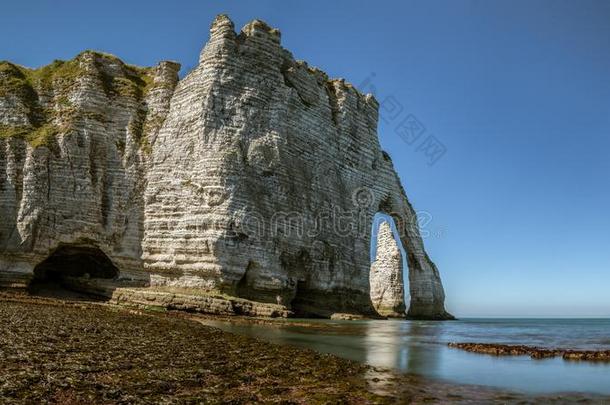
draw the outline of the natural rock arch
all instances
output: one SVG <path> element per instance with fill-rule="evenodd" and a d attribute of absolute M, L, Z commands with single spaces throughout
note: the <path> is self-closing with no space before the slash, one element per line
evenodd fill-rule
<path fill-rule="evenodd" d="M 3 89 L 12 100 L 1 107 L 0 115 L 17 124 L 0 143 L 0 286 L 26 287 L 43 252 L 66 241 L 67 234 L 95 241 L 122 271 L 116 286 L 146 285 L 201 289 L 202 293 L 223 293 L 265 303 L 279 303 L 298 312 L 324 316 L 340 313 L 373 315 L 369 293 L 370 253 L 370 218 L 377 212 L 393 213 L 409 266 L 410 307 L 408 317 L 423 319 L 452 319 L 444 307 L 445 296 L 438 270 L 427 254 L 417 226 L 417 218 L 388 153 L 382 151 L 377 132 L 380 105 L 372 94 L 364 94 L 343 79 L 330 79 L 324 72 L 297 60 L 282 45 L 280 32 L 261 21 L 251 21 L 238 32 L 228 17 L 220 14 L 210 28 L 210 39 L 201 52 L 198 65 L 179 81 L 179 64 L 164 61 L 152 69 L 138 69 L 102 53 L 84 52 L 74 60 L 44 68 L 47 82 L 27 79 L 36 71 L 2 62 L 11 80 L 22 84 Z M 44 132 L 24 112 L 24 105 L 45 113 L 48 122 L 57 121 L 48 145 L 29 141 Z M 45 95 L 52 89 L 72 99 L 75 111 L 62 115 L 63 107 Z M 65 81 L 65 66 L 78 73 Z M 126 91 L 124 84 L 136 80 L 133 89 Z M 346 221 L 355 231 L 344 233 Z M 33 130 L 24 137 L 24 128 Z"/>

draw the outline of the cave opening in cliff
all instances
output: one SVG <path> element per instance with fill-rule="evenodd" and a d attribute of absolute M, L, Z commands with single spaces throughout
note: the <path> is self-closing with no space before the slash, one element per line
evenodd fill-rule
<path fill-rule="evenodd" d="M 282 265 L 290 275 L 292 290 L 290 294 L 289 301 L 290 308 L 296 317 L 317 318 L 323 318 L 327 317 L 324 313 L 320 312 L 320 306 L 323 302 L 318 295 L 310 286 L 308 279 L 310 275 L 313 261 L 311 255 L 307 250 L 302 249 L 298 251 L 290 253 L 284 251 L 280 256 L 280 260 Z"/>
<path fill-rule="evenodd" d="M 309 318 L 328 318 L 330 314 L 320 308 L 320 304 L 323 302 L 320 296 L 310 289 L 307 280 L 297 280 L 294 292 L 294 297 L 291 302 L 291 309 L 296 317 Z"/>
<path fill-rule="evenodd" d="M 34 276 L 29 286 L 30 293 L 36 295 L 65 295 L 74 298 L 84 298 L 96 296 L 101 296 L 100 290 L 94 287 L 94 282 L 99 279 L 115 279 L 119 273 L 118 269 L 106 255 L 98 248 L 85 246 L 63 245 L 56 249 L 43 261 L 34 268 Z"/>
<path fill-rule="evenodd" d="M 373 307 L 378 314 L 385 317 L 404 317 L 406 313 L 406 307 L 409 302 L 409 291 L 407 255 L 404 248 L 394 219 L 389 215 L 379 211 L 374 217 L 371 229 L 371 242 L 370 251 L 371 265 L 369 275 L 370 296 Z"/>

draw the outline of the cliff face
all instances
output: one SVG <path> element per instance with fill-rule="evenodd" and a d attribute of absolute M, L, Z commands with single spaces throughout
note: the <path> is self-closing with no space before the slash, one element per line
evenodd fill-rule
<path fill-rule="evenodd" d="M 257 20 L 247 24 L 238 35 L 228 17 L 219 15 L 212 25 L 210 40 L 201 53 L 199 65 L 178 83 L 177 65 L 166 61 L 151 69 L 132 68 L 111 57 L 88 52 L 67 63 L 77 72 L 67 80 L 63 71 L 49 75 L 4 63 L 0 71 L 0 215 L 0 273 L 7 284 L 27 284 L 37 265 L 63 244 L 94 246 L 107 255 L 118 268 L 117 283 L 137 282 L 144 286 L 194 289 L 253 301 L 283 305 L 298 314 L 324 316 L 337 312 L 376 314 L 371 295 L 369 248 L 372 218 L 378 211 L 393 215 L 407 254 L 411 298 L 410 317 L 445 319 L 444 295 L 437 269 L 425 253 L 415 217 L 388 155 L 381 150 L 376 133 L 378 104 L 371 95 L 363 95 L 343 80 L 331 80 L 322 72 L 296 60 L 280 44 L 280 33 Z M 402 289 L 402 278 L 396 278 L 392 290 Z M 15 90 L 15 77 L 25 83 Z"/>
<path fill-rule="evenodd" d="M 138 68 L 126 65 L 112 56 L 88 51 L 67 62 L 58 61 L 34 71 L 6 62 L 0 62 L 0 219 L 0 279 L 5 279 L 5 284 L 28 284 L 33 268 L 61 244 L 94 245 L 111 258 L 121 270 L 122 277 L 146 276 L 141 270 L 141 242 L 143 231 L 143 198 L 146 168 L 150 151 L 150 141 L 164 120 L 177 79 L 179 65 L 164 61 L 154 68 Z"/>

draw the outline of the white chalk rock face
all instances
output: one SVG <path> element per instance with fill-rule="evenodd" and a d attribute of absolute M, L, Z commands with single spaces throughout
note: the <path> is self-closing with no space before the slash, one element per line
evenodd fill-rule
<path fill-rule="evenodd" d="M 39 69 L 29 69 L 6 62 L 0 64 L 0 284 L 16 286 L 27 285 L 36 266 L 62 245 L 94 246 L 108 255 L 121 270 L 122 277 L 148 279 L 142 268 L 141 243 L 143 231 L 145 175 L 150 149 L 149 141 L 164 120 L 177 79 L 178 63 L 162 62 L 155 68 L 140 68 L 127 65 L 110 55 L 87 51 L 68 61 L 58 61 Z"/>
<path fill-rule="evenodd" d="M 379 226 L 377 237 L 377 245 L 375 261 L 371 264 L 370 283 L 370 294 L 373 305 L 377 313 L 383 316 L 390 317 L 405 317 L 405 310 L 403 272 L 401 253 L 388 222 L 384 221 Z"/>
<path fill-rule="evenodd" d="M 131 67 L 106 55 L 85 53 L 75 59 L 78 69 L 58 72 L 50 82 L 46 74 L 3 63 L 0 69 L 0 283 L 23 286 L 31 278 L 35 267 L 61 245 L 98 247 L 111 260 L 120 272 L 116 281 L 154 287 L 181 287 L 284 306 L 295 314 L 309 316 L 330 316 L 334 313 L 377 315 L 371 294 L 369 248 L 372 217 L 379 211 L 394 215 L 408 258 L 411 301 L 408 317 L 446 320 L 451 317 L 444 309 L 444 294 L 438 271 L 425 252 L 414 211 L 408 201 L 388 154 L 381 150 L 377 135 L 378 104 L 372 95 L 364 95 L 343 80 L 331 80 L 323 72 L 295 59 L 280 45 L 280 32 L 255 19 L 237 33 L 228 17 L 221 15 L 212 23 L 210 39 L 201 52 L 198 66 L 178 82 L 178 65 L 168 62 L 146 69 Z M 23 88 L 11 88 L 18 74 L 24 75 Z"/>

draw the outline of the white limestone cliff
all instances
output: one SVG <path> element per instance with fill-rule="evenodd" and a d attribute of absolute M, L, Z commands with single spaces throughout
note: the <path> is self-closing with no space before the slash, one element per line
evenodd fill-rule
<path fill-rule="evenodd" d="M 214 21 L 197 67 L 178 82 L 178 64 L 163 61 L 155 68 L 134 68 L 106 55 L 86 51 L 68 63 L 72 73 L 34 71 L 3 62 L 0 69 L 0 285 L 27 286 L 39 264 L 63 246 L 83 246 L 99 248 L 117 268 L 116 284 L 162 289 L 182 288 L 284 307 L 300 316 L 329 316 L 334 313 L 377 315 L 371 294 L 369 253 L 371 220 L 378 211 L 394 216 L 407 256 L 411 301 L 407 315 L 414 318 L 451 319 L 444 307 L 444 294 L 438 271 L 425 252 L 415 216 L 388 154 L 381 150 L 377 135 L 378 104 L 372 95 L 363 95 L 345 80 L 331 80 L 323 72 L 295 59 L 280 44 L 280 32 L 255 19 L 237 34 L 230 19 L 222 14 Z"/>

